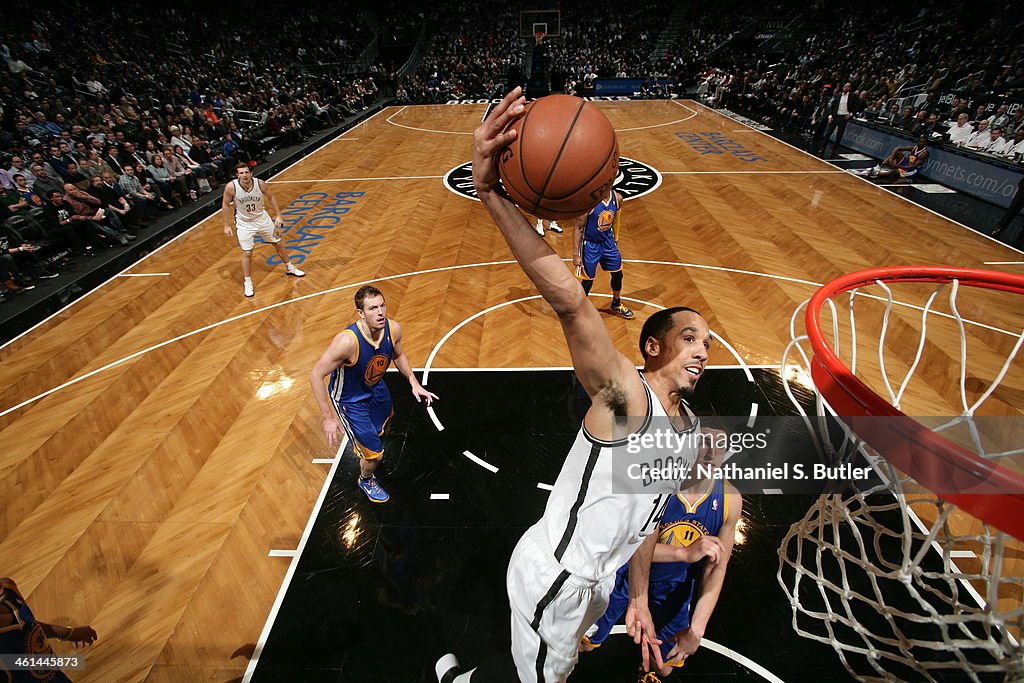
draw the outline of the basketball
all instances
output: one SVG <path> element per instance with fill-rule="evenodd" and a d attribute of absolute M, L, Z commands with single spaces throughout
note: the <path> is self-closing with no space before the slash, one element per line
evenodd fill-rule
<path fill-rule="evenodd" d="M 572 218 L 586 213 L 607 196 L 616 176 L 618 163 L 618 150 L 615 132 L 607 118 L 591 103 L 577 97 L 565 95 L 551 95 L 529 103 L 523 116 L 512 124 L 518 135 L 499 158 L 499 171 L 502 182 L 511 199 L 528 213 L 547 219 L 556 220 Z"/>

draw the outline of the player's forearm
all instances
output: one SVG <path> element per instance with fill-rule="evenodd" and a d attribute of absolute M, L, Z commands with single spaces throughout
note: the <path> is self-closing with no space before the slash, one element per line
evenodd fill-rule
<path fill-rule="evenodd" d="M 629 601 L 634 604 L 647 604 L 650 567 L 658 542 L 658 537 L 656 533 L 651 533 L 634 553 L 629 562 Z"/>
<path fill-rule="evenodd" d="M 652 560 L 653 563 L 660 563 L 685 561 L 680 551 L 685 549 L 680 547 L 657 543 L 654 550 Z"/>
<path fill-rule="evenodd" d="M 706 631 L 707 625 L 718 601 L 724 581 L 726 570 L 727 562 L 720 562 L 711 567 L 706 571 L 701 584 L 701 592 L 691 617 L 690 628 L 696 633 L 702 636 Z"/>
<path fill-rule="evenodd" d="M 41 629 L 46 638 L 50 639 L 67 640 L 74 630 L 71 627 L 49 624 L 37 621 L 36 623 Z"/>
<path fill-rule="evenodd" d="M 313 395 L 321 411 L 323 417 L 328 417 L 334 414 L 334 410 L 324 382 L 324 377 L 314 368 L 310 374 L 310 381 Z"/>
<path fill-rule="evenodd" d="M 516 260 L 542 296 L 552 307 L 559 316 L 570 315 L 585 301 L 582 289 L 558 256 L 544 240 L 539 238 L 516 206 L 508 199 L 493 191 L 480 192 L 480 197 L 502 233 Z"/>
<path fill-rule="evenodd" d="M 395 357 L 393 362 L 399 371 L 407 380 L 414 389 L 421 385 L 415 376 L 410 363 L 406 354 L 402 353 L 401 355 Z"/>

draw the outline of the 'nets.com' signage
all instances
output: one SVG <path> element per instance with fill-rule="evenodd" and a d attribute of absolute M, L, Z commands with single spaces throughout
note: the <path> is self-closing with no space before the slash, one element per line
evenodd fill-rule
<path fill-rule="evenodd" d="M 1012 168 L 953 151 L 930 147 L 927 161 L 919 170 L 918 175 L 1003 207 L 1008 207 L 1024 174 Z M 883 159 L 897 147 L 912 144 L 911 139 L 866 126 L 851 121 L 843 138 L 844 145 L 878 159 Z"/>

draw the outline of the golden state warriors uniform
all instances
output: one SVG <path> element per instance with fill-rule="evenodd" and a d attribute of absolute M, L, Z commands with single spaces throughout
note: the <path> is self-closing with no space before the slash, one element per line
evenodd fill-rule
<path fill-rule="evenodd" d="M 13 616 L 14 622 L 8 626 L 0 626 L 0 652 L 7 654 L 42 655 L 49 655 L 53 652 L 41 627 L 13 582 L 6 581 L 0 582 L 0 614 Z M 7 670 L 0 663 L 0 683 L 16 683 L 21 681 L 38 683 L 45 682 L 53 683 L 70 682 L 69 678 L 62 672 L 57 670 L 47 671 Z"/>
<path fill-rule="evenodd" d="M 674 643 L 674 638 L 677 633 L 689 627 L 691 614 L 695 604 L 707 558 L 693 564 L 682 562 L 651 562 L 649 583 L 649 606 L 661 645 L 662 657 L 666 658 Z M 728 510 L 724 479 L 715 479 L 709 486 L 705 494 L 691 507 L 680 494 L 673 496 L 665 510 L 659 528 L 659 542 L 678 547 L 687 547 L 704 535 L 717 535 L 728 517 Z M 587 639 L 591 645 L 597 646 L 604 642 L 614 625 L 625 613 L 629 600 L 628 563 L 619 568 L 607 611 L 588 632 Z"/>
<path fill-rule="evenodd" d="M 927 157 L 927 147 L 923 147 L 915 145 L 913 149 L 903 157 L 897 164 L 897 168 L 901 177 L 910 177 L 916 174 L 918 170 L 914 166 L 922 156 Z"/>
<path fill-rule="evenodd" d="M 378 345 L 374 345 L 363 333 L 358 324 L 354 323 L 345 328 L 344 333 L 352 334 L 357 344 L 357 355 L 351 362 L 335 369 L 330 375 L 328 387 L 329 394 L 357 456 L 369 460 L 380 458 L 383 453 L 382 437 L 385 425 L 392 415 L 392 400 L 383 379 L 394 355 L 394 349 L 390 328 L 390 320 L 386 320 L 381 339 Z"/>
<path fill-rule="evenodd" d="M 616 272 L 622 269 L 622 260 L 616 241 L 617 218 L 619 210 L 619 200 L 614 190 L 608 199 L 600 203 L 588 214 L 581 244 L 581 256 L 584 279 L 591 280 L 595 278 L 598 264 L 607 272 Z"/>

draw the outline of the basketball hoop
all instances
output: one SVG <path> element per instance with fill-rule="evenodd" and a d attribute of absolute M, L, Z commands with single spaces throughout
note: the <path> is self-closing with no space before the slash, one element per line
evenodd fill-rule
<path fill-rule="evenodd" d="M 1024 622 L 1024 571 L 1014 559 L 1024 546 L 1024 478 L 1021 474 L 1019 441 L 993 449 L 993 437 L 978 426 L 980 410 L 1011 372 L 1024 340 L 1024 331 L 1009 333 L 987 325 L 1001 336 L 985 353 L 991 368 L 995 357 L 1002 361 L 978 396 L 967 397 L 967 327 L 972 324 L 957 311 L 962 286 L 1024 295 L 1024 276 L 991 271 L 932 267 L 894 267 L 855 272 L 826 284 L 794 312 L 790 325 L 791 340 L 783 355 L 782 376 L 786 392 L 802 416 L 822 459 L 845 462 L 861 456 L 873 465 L 885 483 L 865 491 L 821 496 L 803 519 L 792 526 L 780 546 L 778 579 L 791 601 L 794 629 L 802 636 L 832 645 L 849 672 L 861 681 L 942 680 L 951 673 L 972 680 L 1020 680 L 1024 675 L 1024 650 L 1020 643 Z M 930 316 L 939 349 L 959 340 L 959 415 L 930 428 L 901 410 L 928 343 Z M 884 341 L 895 327 L 915 328 L 913 321 L 892 315 L 895 301 L 889 284 L 936 283 L 922 306 L 915 354 L 897 388 L 890 382 Z M 878 333 L 877 360 L 871 354 L 858 373 L 858 328 L 855 303 L 861 304 L 859 312 Z M 798 401 L 789 384 L 802 376 L 806 367 L 815 389 L 815 420 Z M 844 432 L 839 442 L 826 431 L 830 414 L 840 417 Z M 949 313 L 936 311 L 937 296 L 948 287 Z M 805 304 L 807 335 L 796 335 L 796 319 Z M 866 382 L 873 373 L 871 384 L 883 388 L 888 400 Z M 882 290 L 881 296 L 860 290 L 876 286 Z M 803 366 L 787 362 L 795 351 Z M 843 348 L 849 348 L 849 362 L 839 358 Z M 814 351 L 809 359 L 802 343 Z M 890 367 L 902 359 L 888 359 Z"/>
<path fill-rule="evenodd" d="M 547 34 L 544 31 L 538 30 L 534 32 L 535 45 L 540 45 Z"/>

